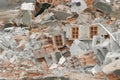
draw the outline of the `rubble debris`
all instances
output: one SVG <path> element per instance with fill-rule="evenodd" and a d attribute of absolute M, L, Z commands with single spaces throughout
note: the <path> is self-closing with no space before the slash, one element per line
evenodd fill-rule
<path fill-rule="evenodd" d="M 14 11 L 10 11 L 0 12 L 0 16 L 2 16 L 0 19 L 0 79 L 15 80 L 32 79 L 49 80 L 47 79 L 54 80 L 111 80 L 120 80 L 120 64 L 119 66 L 120 61 L 119 59 L 120 57 L 119 52 L 120 45 L 119 34 L 120 22 L 119 18 L 112 16 L 114 11 L 119 9 L 119 4 L 118 6 L 119 1 L 111 5 L 112 3 L 102 0 L 96 1 L 98 0 L 59 0 L 61 1 L 55 0 L 35 0 L 34 2 L 24 3 L 21 4 L 20 8 Z M 10 19 L 5 17 L 9 12 L 15 16 L 10 15 Z M 112 11 L 113 8 L 113 13 Z"/>

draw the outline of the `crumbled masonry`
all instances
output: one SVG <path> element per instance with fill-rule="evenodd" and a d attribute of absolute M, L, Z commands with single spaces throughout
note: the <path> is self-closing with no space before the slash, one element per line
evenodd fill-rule
<path fill-rule="evenodd" d="M 16 4 L 21 4 L 14 9 L 0 12 L 0 80 L 120 80 L 120 17 L 119 13 L 120 9 L 120 0 L 111 0 L 111 3 L 107 0 L 35 0 L 26 2 L 21 0 L 9 0 L 9 5 L 11 4 L 15 5 Z"/>

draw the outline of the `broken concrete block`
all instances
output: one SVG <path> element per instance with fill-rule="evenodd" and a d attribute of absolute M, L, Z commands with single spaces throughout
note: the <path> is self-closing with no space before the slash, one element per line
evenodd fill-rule
<path fill-rule="evenodd" d="M 99 65 L 95 65 L 91 70 L 92 74 L 95 74 L 101 72 L 102 69 L 101 68 Z"/>
<path fill-rule="evenodd" d="M 92 46 L 93 48 L 100 44 L 102 44 L 104 41 L 105 39 L 103 37 L 95 36 L 93 37 Z M 104 45 L 105 44 L 103 44 L 103 45 Z"/>
<path fill-rule="evenodd" d="M 95 55 L 101 64 L 104 62 L 105 58 L 105 57 L 110 50 L 111 50 L 110 47 L 110 40 L 108 39 L 105 40 L 103 37 L 95 36 L 94 35 L 92 45 L 94 52 Z"/>
<path fill-rule="evenodd" d="M 99 64 L 103 64 L 103 63 L 105 59 L 105 55 L 108 53 L 104 53 L 103 49 L 100 48 L 102 47 L 96 47 L 98 48 L 94 48 L 94 53 L 97 58 L 97 59 L 99 62 Z"/>
<path fill-rule="evenodd" d="M 84 11 L 87 7 L 87 5 L 85 1 L 81 0 L 72 0 L 71 3 L 71 11 L 73 12 L 77 12 L 79 15 L 82 11 L 83 13 L 83 9 Z"/>
<path fill-rule="evenodd" d="M 66 18 L 72 15 L 70 14 L 65 12 L 59 11 L 55 11 L 54 14 L 55 19 L 60 20 L 66 21 L 64 20 L 68 19 Z"/>
<path fill-rule="evenodd" d="M 71 44 L 70 51 L 72 56 L 78 56 L 78 55 L 86 52 L 87 51 L 87 47 L 83 42 L 76 39 L 75 41 L 74 39 L 72 46 Z"/>
<path fill-rule="evenodd" d="M 106 56 L 105 55 L 105 59 L 104 63 L 107 64 L 108 64 L 115 61 L 120 59 L 120 57 L 119 52 L 115 51 L 117 52 L 108 52 Z"/>
<path fill-rule="evenodd" d="M 111 45 L 110 44 L 111 51 L 117 52 L 115 51 L 119 50 L 120 46 L 120 41 L 119 43 L 120 37 L 119 39 L 120 33 L 119 31 L 117 32 L 112 33 L 114 37 L 116 40 L 116 41 L 112 39 L 114 38 L 110 37 L 110 43 Z"/>
<path fill-rule="evenodd" d="M 50 19 L 54 14 L 55 13 L 50 12 L 52 13 L 48 13 L 48 14 L 44 16 L 43 20 L 45 20 L 45 21 Z"/>
<path fill-rule="evenodd" d="M 120 61 L 120 60 L 117 60 L 113 62 L 106 65 L 102 68 L 102 71 L 107 74 L 113 73 L 115 71 L 120 69 L 120 63 L 119 65 Z"/>
<path fill-rule="evenodd" d="M 67 60 L 62 56 L 59 61 L 58 64 L 61 65 Z"/>
<path fill-rule="evenodd" d="M 35 8 L 33 4 L 34 3 L 22 3 L 21 8 L 23 10 L 31 10 L 31 11 L 35 10 Z"/>
<path fill-rule="evenodd" d="M 105 13 L 105 14 L 109 14 L 113 11 L 112 10 L 111 6 L 105 3 L 101 2 L 97 2 L 96 4 L 95 2 L 95 7 L 99 10 Z"/>
<path fill-rule="evenodd" d="M 30 25 L 32 21 L 32 17 L 31 17 L 29 12 L 27 11 L 23 11 L 22 23 L 25 25 Z"/>
<path fill-rule="evenodd" d="M 56 64 L 52 64 L 49 69 L 52 69 L 50 70 L 57 68 L 59 66 Z"/>
<path fill-rule="evenodd" d="M 57 63 L 58 62 L 54 51 L 52 54 L 51 52 L 51 55 L 53 63 Z"/>

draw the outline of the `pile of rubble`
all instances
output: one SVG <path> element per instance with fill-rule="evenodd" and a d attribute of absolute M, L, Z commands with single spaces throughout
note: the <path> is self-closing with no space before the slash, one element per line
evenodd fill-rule
<path fill-rule="evenodd" d="M 20 5 L 19 13 L 12 18 L 8 20 L 4 20 L 0 21 L 0 75 L 0 79 L 21 79 L 19 80 L 26 79 L 33 79 L 48 80 L 46 77 L 52 78 L 49 80 L 87 80 L 91 79 L 92 80 L 101 80 L 105 79 L 112 80 L 120 80 L 120 64 L 119 66 L 120 61 L 120 57 L 119 53 L 120 45 L 119 39 L 120 30 L 119 32 L 120 24 L 120 19 L 115 17 L 111 16 L 112 10 L 113 8 L 119 10 L 120 10 L 118 7 L 113 7 L 120 2 L 115 3 L 111 6 L 112 3 L 109 3 L 103 0 L 98 1 L 96 0 L 64 0 L 60 1 L 54 0 L 48 0 L 48 2 L 44 2 L 44 0 L 35 0 L 35 3 L 24 3 Z"/>

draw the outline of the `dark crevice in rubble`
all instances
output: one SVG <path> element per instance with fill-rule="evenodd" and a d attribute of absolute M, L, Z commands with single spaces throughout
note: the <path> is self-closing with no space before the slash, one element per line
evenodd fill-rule
<path fill-rule="evenodd" d="M 39 10 L 35 15 L 35 17 L 36 17 L 41 14 L 52 5 L 48 3 L 42 3 Z"/>

